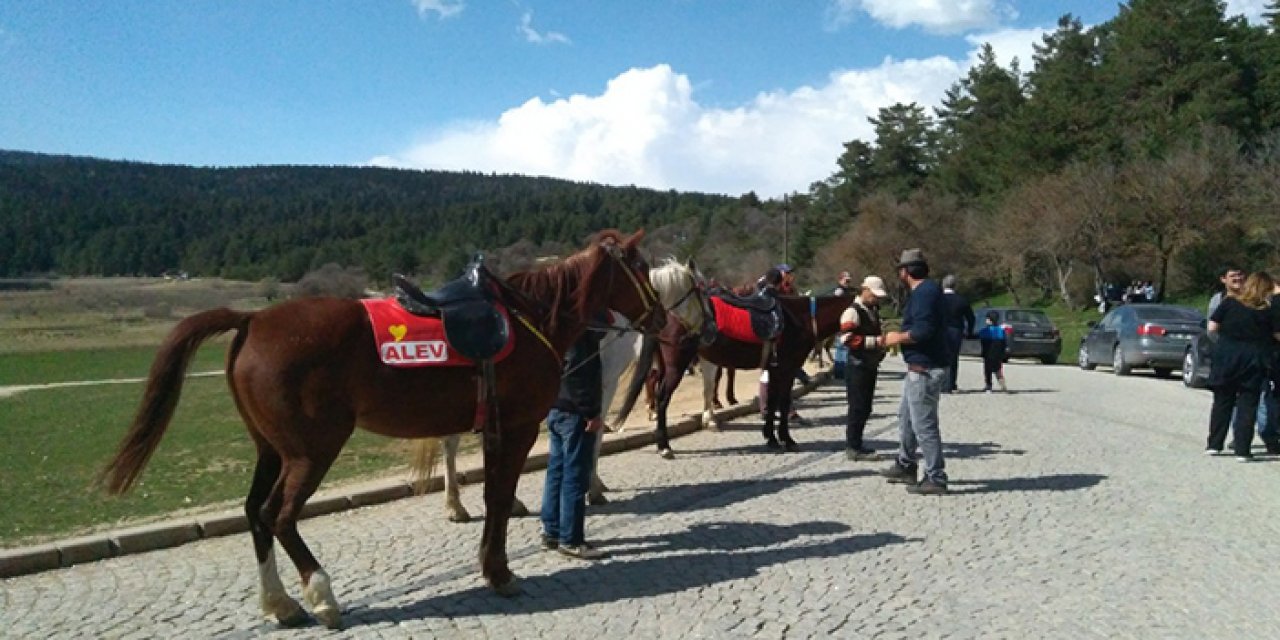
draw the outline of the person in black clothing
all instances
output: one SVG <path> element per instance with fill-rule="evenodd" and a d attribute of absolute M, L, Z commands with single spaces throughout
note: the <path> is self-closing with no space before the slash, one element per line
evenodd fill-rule
<path fill-rule="evenodd" d="M 957 281 L 956 276 L 948 274 L 942 279 L 943 295 L 947 315 L 946 326 L 946 337 L 950 358 L 950 367 L 948 385 L 944 392 L 952 393 L 958 390 L 957 381 L 959 356 L 963 339 L 968 336 L 972 336 L 975 330 L 975 316 L 968 299 L 955 291 Z"/>
<path fill-rule="evenodd" d="M 557 399 L 547 419 L 550 446 L 541 511 L 543 548 L 584 560 L 593 560 L 605 557 L 605 553 L 593 547 L 585 541 L 585 498 L 590 482 L 595 441 L 603 426 L 602 389 L 602 368 L 599 356 L 600 333 L 587 330 L 570 349 L 565 358 L 565 372 Z"/>
<path fill-rule="evenodd" d="M 837 339 L 849 349 L 844 375 L 848 408 L 846 430 L 846 455 L 851 461 L 875 459 L 875 450 L 865 445 L 863 438 L 866 424 L 871 414 L 879 366 L 885 355 L 885 350 L 881 344 L 882 326 L 879 310 L 879 300 L 888 296 L 882 278 L 870 275 L 863 280 L 858 294 L 840 318 L 840 333 Z"/>
<path fill-rule="evenodd" d="M 1213 392 L 1213 397 L 1206 454 L 1220 454 L 1234 413 L 1234 450 L 1237 460 L 1246 462 L 1252 459 L 1251 447 L 1257 410 L 1262 387 L 1267 381 L 1269 364 L 1280 338 L 1280 316 L 1267 300 L 1274 289 L 1274 280 L 1263 271 L 1249 276 L 1239 294 L 1228 294 L 1211 314 L 1208 326 L 1209 337 L 1216 338 L 1208 383 Z M 1266 445 L 1268 453 L 1280 453 L 1280 442 L 1274 434 L 1268 434 Z"/>

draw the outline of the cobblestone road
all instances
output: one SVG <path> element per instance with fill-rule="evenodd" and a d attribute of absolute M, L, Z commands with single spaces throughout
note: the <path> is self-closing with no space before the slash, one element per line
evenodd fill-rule
<path fill-rule="evenodd" d="M 755 419 L 740 420 L 722 433 L 701 432 L 676 441 L 677 460 L 663 462 L 648 448 L 613 456 L 601 463 L 614 503 L 590 511 L 588 535 L 612 553 L 609 560 L 589 565 L 537 549 L 537 519 L 513 520 L 509 552 L 526 594 L 505 600 L 481 587 L 476 558 L 481 525 L 444 523 L 438 494 L 307 520 L 300 528 L 333 578 L 347 627 L 335 633 L 317 626 L 283 630 L 257 616 L 257 577 L 247 534 L 0 581 L 0 635 L 18 637 L 370 637 L 555 638 L 658 637 L 1280 638 L 1280 616 L 1269 596 L 1280 591 L 1280 573 L 1270 559 L 1280 543 L 1280 463 L 1243 463 L 1200 455 L 1210 397 L 1171 381 L 1014 363 L 1007 369 L 1014 393 L 947 395 L 942 410 L 953 496 L 915 497 L 873 475 L 884 463 L 849 463 L 842 454 L 843 389 L 831 383 L 799 402 L 810 425 L 797 430 L 801 453 L 764 454 Z M 897 361 L 889 363 L 871 427 L 872 445 L 889 448 L 901 382 Z M 520 484 L 521 497 L 537 505 L 542 474 L 530 474 Z M 976 388 L 981 364 L 964 361 L 960 384 Z M 296 597 L 296 575 L 285 560 L 281 572 Z M 480 491 L 470 486 L 463 499 L 479 512 Z"/>

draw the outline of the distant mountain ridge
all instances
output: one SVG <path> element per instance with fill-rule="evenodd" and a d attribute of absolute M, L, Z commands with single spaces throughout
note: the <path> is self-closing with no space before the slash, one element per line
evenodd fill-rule
<path fill-rule="evenodd" d="M 362 167 L 274 166 L 203 168 L 0 150 L 0 278 L 45 273 L 68 275 L 155 275 L 172 270 L 245 279 L 273 277 L 294 281 L 311 269 L 330 262 L 365 268 L 369 273 L 448 271 L 460 265 L 472 250 L 504 247 L 517 242 L 578 244 L 585 235 L 603 228 L 652 229 L 676 223 L 704 224 L 714 211 L 736 206 L 737 200 L 727 196 L 599 185 L 543 177 Z"/>

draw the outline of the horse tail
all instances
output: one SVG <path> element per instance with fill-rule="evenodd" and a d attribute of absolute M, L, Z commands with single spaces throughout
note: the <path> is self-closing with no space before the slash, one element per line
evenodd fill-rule
<path fill-rule="evenodd" d="M 179 323 L 169 334 L 159 348 L 148 377 L 141 405 L 113 460 L 104 468 L 98 480 L 110 494 L 117 495 L 128 491 L 138 478 L 168 427 L 180 396 L 186 370 L 199 346 L 207 339 L 230 330 L 244 331 L 253 313 L 220 308 L 190 316 Z M 228 371 L 233 361 L 230 357 L 228 363 Z"/>
<path fill-rule="evenodd" d="M 415 439 L 411 448 L 410 473 L 410 484 L 414 495 L 423 495 L 428 491 L 440 458 L 441 444 L 441 438 L 423 438 Z"/>
<path fill-rule="evenodd" d="M 618 409 L 615 425 L 619 427 L 624 424 L 634 406 L 643 387 L 657 352 L 658 340 L 655 336 L 646 335 L 643 339 L 640 353 L 637 358 L 622 406 Z"/>

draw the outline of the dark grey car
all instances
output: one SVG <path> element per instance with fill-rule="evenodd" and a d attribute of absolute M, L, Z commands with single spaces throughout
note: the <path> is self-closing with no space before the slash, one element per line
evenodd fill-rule
<path fill-rule="evenodd" d="M 1078 353 L 1078 364 L 1082 369 L 1093 370 L 1098 364 L 1109 363 L 1116 375 L 1128 375 L 1134 368 L 1152 368 L 1158 376 L 1165 377 L 1183 366 L 1188 348 L 1204 326 L 1204 315 L 1196 309 L 1177 305 L 1140 303 L 1124 305 L 1113 309 L 1099 322 L 1090 322 L 1090 330 L 1081 340 Z"/>
<path fill-rule="evenodd" d="M 998 307 L 975 309 L 976 330 L 982 328 L 988 313 L 994 311 L 997 316 L 996 323 L 1004 328 L 1008 342 L 1006 353 L 1009 358 L 1022 358 L 1027 357 L 1039 359 L 1043 364 L 1055 364 L 1058 360 L 1062 344 L 1060 332 L 1044 312 L 1037 309 L 1009 308 Z M 965 339 L 962 345 L 961 355 L 981 356 L 981 346 L 976 339 Z"/>

